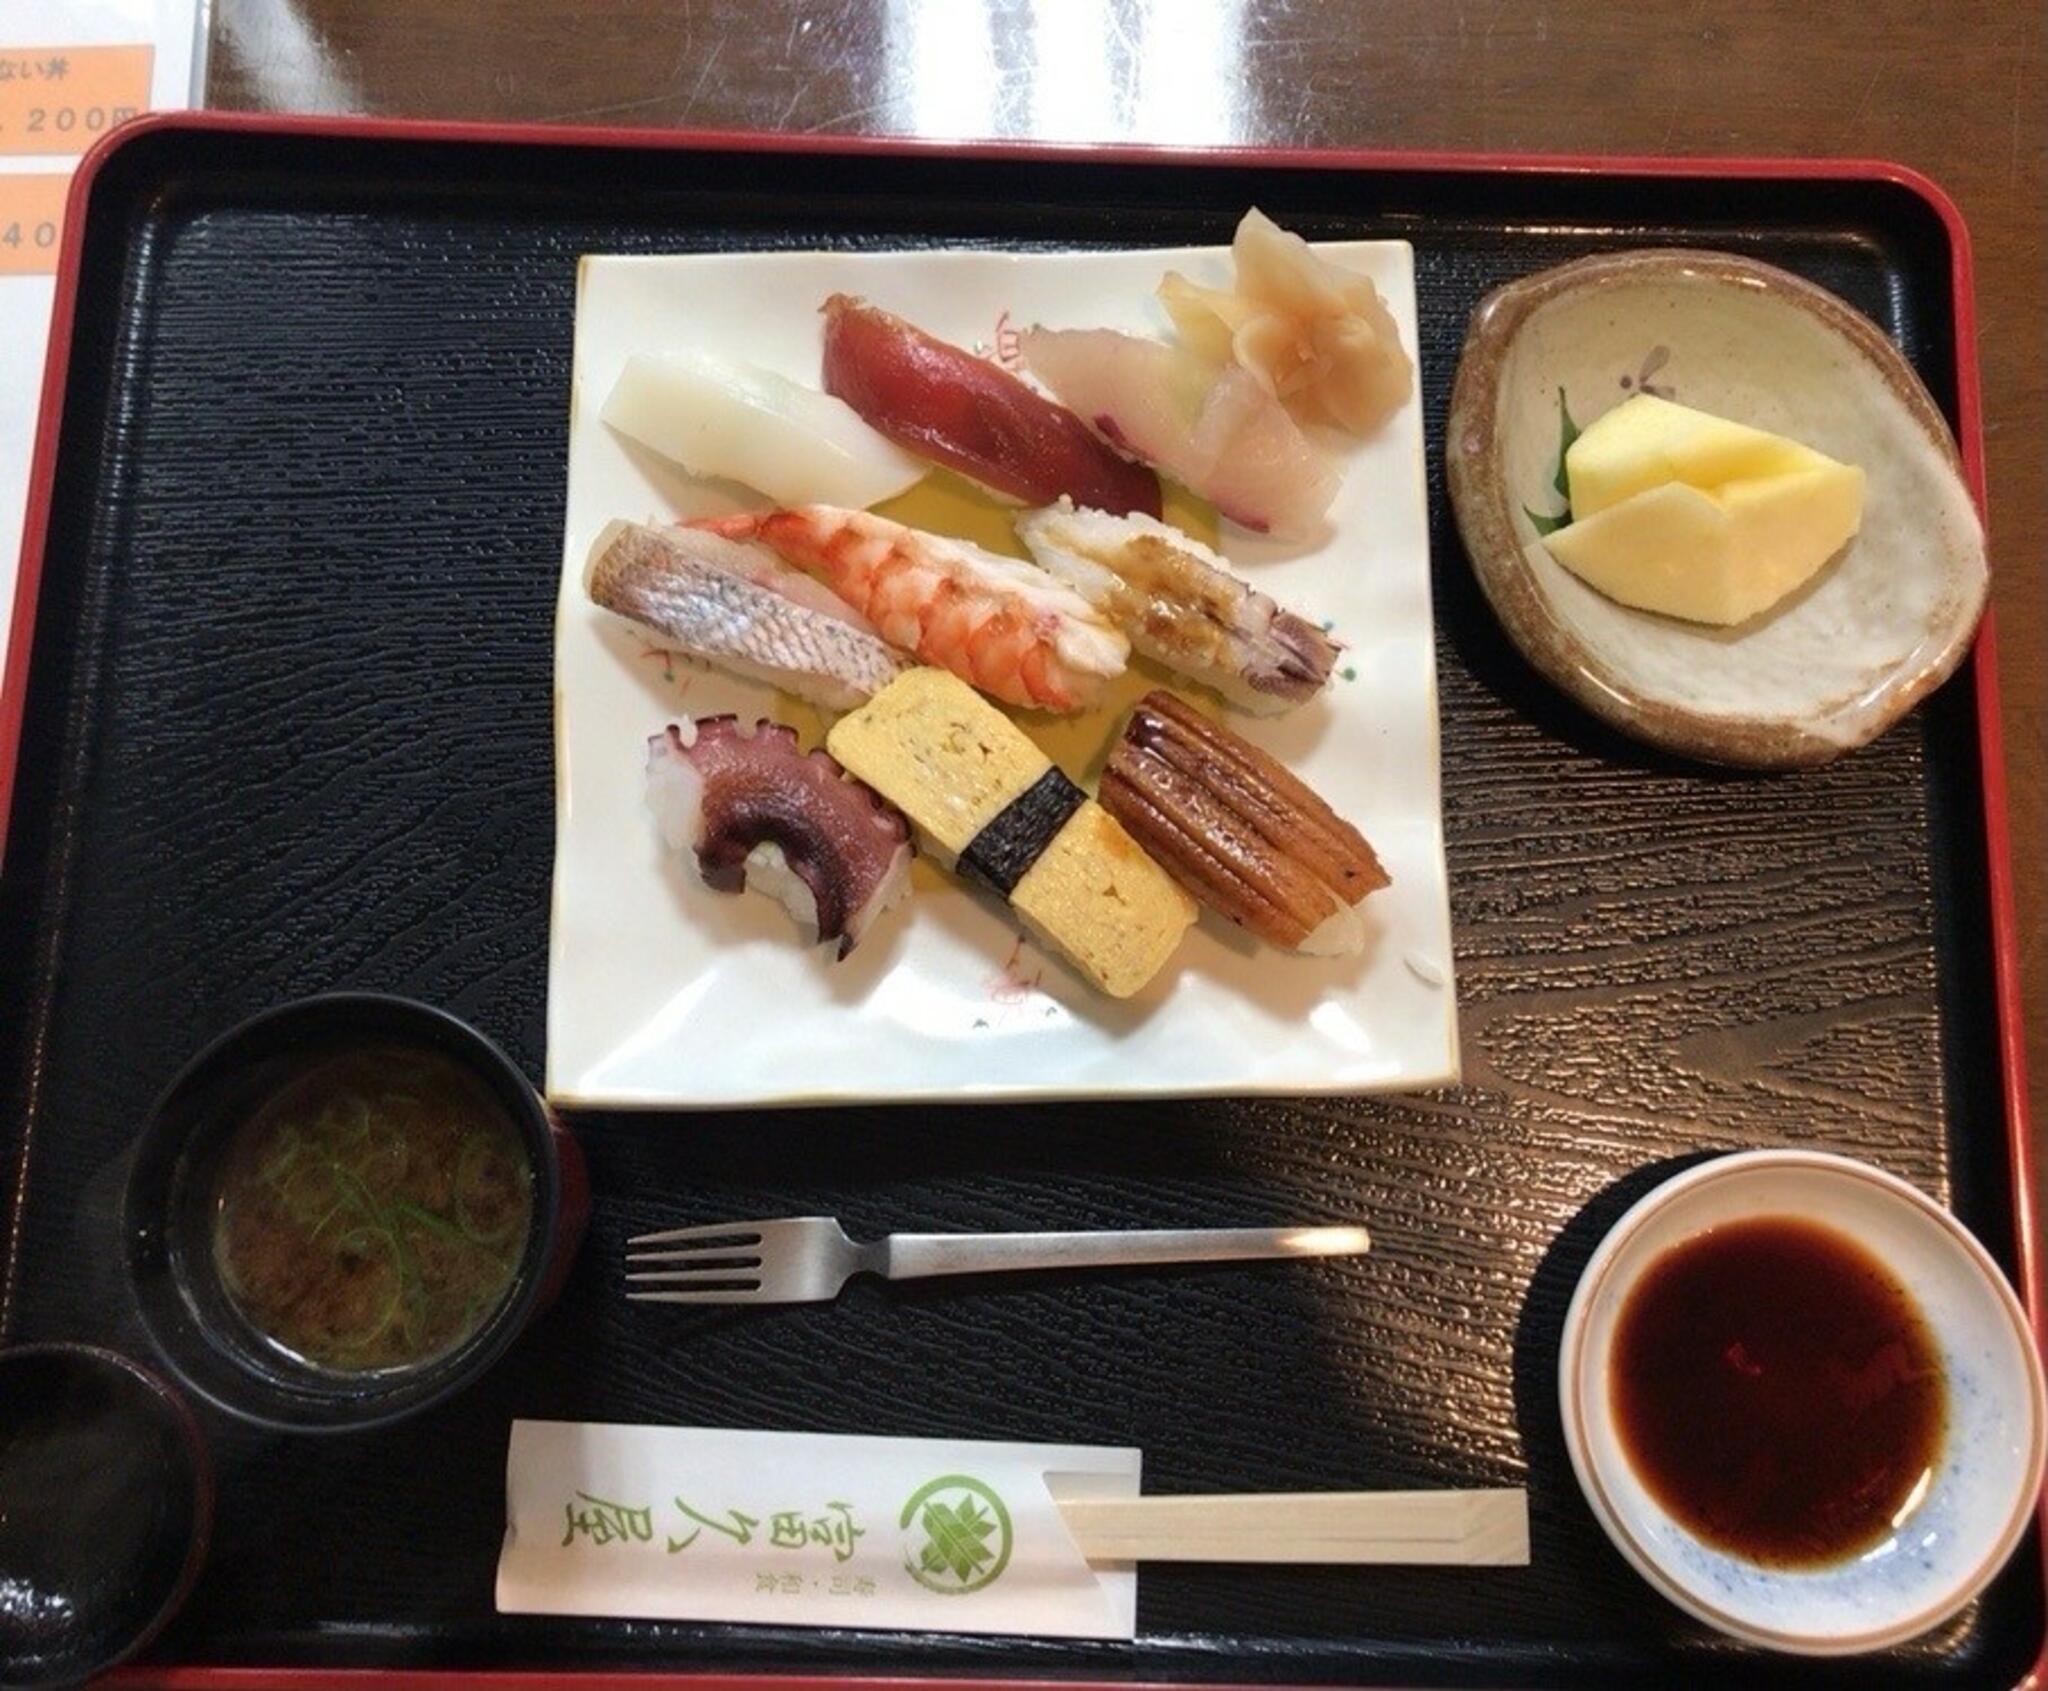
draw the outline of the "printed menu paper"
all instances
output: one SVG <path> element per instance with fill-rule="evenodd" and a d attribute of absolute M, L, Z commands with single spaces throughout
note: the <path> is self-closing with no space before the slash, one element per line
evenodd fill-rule
<path fill-rule="evenodd" d="M 4 661 L 23 528 L 28 473 L 37 419 L 66 197 L 79 158 L 106 133 L 145 111 L 182 108 L 192 102 L 203 75 L 205 0 L 9 0 L 0 7 L 0 661 Z"/>
<path fill-rule="evenodd" d="M 1136 1574 L 1131 1564 L 1090 1566 L 1060 1519 L 1057 1498 L 1137 1496 L 1142 1454 L 1136 1449 L 515 1421 L 507 1458 L 507 1526 L 495 1590 L 498 1611 L 1130 1640 L 1136 1627 Z"/>

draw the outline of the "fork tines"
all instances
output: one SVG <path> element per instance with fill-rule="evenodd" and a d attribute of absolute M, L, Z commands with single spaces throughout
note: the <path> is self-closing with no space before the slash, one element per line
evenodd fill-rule
<path fill-rule="evenodd" d="M 699 1247 L 715 1244 L 753 1244 L 758 1242 L 769 1223 L 764 1221 L 716 1223 L 644 1234 L 629 1238 L 626 1242 L 629 1247 L 668 1244 L 688 1244 Z"/>
<path fill-rule="evenodd" d="M 640 1235 L 628 1240 L 628 1246 L 673 1246 L 665 1250 L 628 1250 L 625 1260 L 629 1267 L 624 1279 L 635 1284 L 680 1284 L 690 1289 L 670 1292 L 628 1291 L 630 1301 L 697 1302 L 729 1302 L 735 1294 L 754 1293 L 760 1286 L 762 1223 L 719 1223 Z M 672 1269 L 633 1268 L 653 1264 L 685 1264 Z"/>

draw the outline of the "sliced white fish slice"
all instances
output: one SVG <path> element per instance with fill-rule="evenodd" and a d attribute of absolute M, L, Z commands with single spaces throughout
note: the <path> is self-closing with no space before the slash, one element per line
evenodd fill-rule
<path fill-rule="evenodd" d="M 885 439 L 843 401 L 753 364 L 692 350 L 631 355 L 600 412 L 603 422 L 698 476 L 728 478 L 760 491 L 781 505 L 816 500 L 861 509 L 903 492 L 922 478 L 930 466 Z"/>
<path fill-rule="evenodd" d="M 1246 527 L 1289 539 L 1314 534 L 1342 482 L 1338 466 L 1302 432 L 1277 399 L 1237 365 L 1219 368 L 1181 348 L 1110 330 L 1057 331 L 1034 327 L 1019 338 L 1028 368 L 1062 401 L 1118 447 L 1152 464 L 1216 505 L 1221 514 Z"/>
<path fill-rule="evenodd" d="M 613 521 L 600 533 L 591 551 L 585 584 L 593 602 L 654 632 L 690 655 L 835 711 L 855 708 L 909 666 L 909 661 L 880 640 L 856 612 L 812 580 L 764 550 L 700 530 Z"/>

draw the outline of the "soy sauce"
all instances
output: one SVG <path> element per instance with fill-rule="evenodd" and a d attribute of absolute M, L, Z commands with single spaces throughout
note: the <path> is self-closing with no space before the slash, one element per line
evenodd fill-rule
<path fill-rule="evenodd" d="M 1794 1218 L 1768 1218 L 1720 1226 L 1670 1250 L 1643 1275 L 1622 1310 L 1612 1352 L 1611 1405 L 1631 1466 L 1669 1514 L 1706 1542 L 1758 1564 L 1778 1568 L 1812 1567 L 1855 1555 L 1883 1541 L 1923 1498 L 1945 1434 L 1946 1394 L 1938 1349 L 1912 1297 L 1863 1247 L 1831 1229 Z"/>

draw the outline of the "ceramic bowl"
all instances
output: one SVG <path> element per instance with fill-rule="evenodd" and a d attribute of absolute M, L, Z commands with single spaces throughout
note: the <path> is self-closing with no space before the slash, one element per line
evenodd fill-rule
<path fill-rule="evenodd" d="M 1978 1594 L 2012 1554 L 2038 1505 L 2048 1433 L 2041 1364 L 2026 1313 L 1988 1253 L 1947 1211 L 1902 1180 L 1852 1159 L 1802 1150 L 1743 1152 L 1696 1165 L 1655 1188 L 1621 1218 L 1588 1261 L 1568 1312 L 1560 1351 L 1560 1401 L 1569 1456 L 1589 1504 L 1618 1550 L 1662 1595 L 1705 1622 L 1747 1642 L 1798 1654 L 1836 1655 L 1886 1649 L 1941 1624 Z M 1611 1354 L 1619 1316 L 1640 1276 L 1670 1249 L 1716 1225 L 1774 1215 L 1794 1216 L 1830 1227 L 1861 1244 L 1910 1289 L 1943 1357 L 1948 1419 L 1940 1456 L 1925 1497 L 1882 1544 L 1844 1561 L 1796 1571 L 1763 1567 L 1703 1543 L 1663 1509 L 1634 1473 L 1615 1425 L 1609 1394 Z"/>
<path fill-rule="evenodd" d="M 1520 280 L 1487 296 L 1473 317 L 1458 370 L 1446 438 L 1447 479 L 1461 533 L 1478 579 L 1506 630 L 1540 671 L 1594 714 L 1652 745 L 1711 761 L 1765 769 L 1822 763 L 1875 737 L 1948 676 L 1966 654 L 1989 589 L 1983 533 L 1946 420 L 1896 348 L 1870 321 L 1827 291 L 1765 264 L 1706 251 L 1650 250 L 1582 260 Z M 1791 599 L 1730 630 L 1695 624 L 1620 605 L 1586 585 L 1551 558 L 1530 515 L 1557 515 L 1562 402 L 1579 428 L 1641 391 L 1788 436 L 1867 472 L 1861 532 Z"/>
<path fill-rule="evenodd" d="M 172 1618 L 191 1589 L 205 1560 L 213 1515 L 214 1479 L 201 1433 L 183 1399 L 156 1375 L 114 1352 L 81 1344 L 44 1343 L 0 1351 L 0 1687 L 77 1684 L 140 1651 Z"/>

